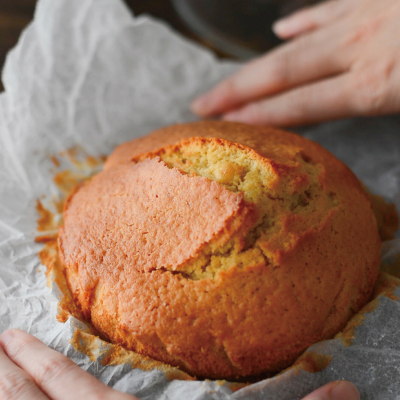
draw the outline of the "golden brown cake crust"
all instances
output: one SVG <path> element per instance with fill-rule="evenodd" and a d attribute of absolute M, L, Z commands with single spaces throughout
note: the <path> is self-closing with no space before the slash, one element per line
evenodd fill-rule
<path fill-rule="evenodd" d="M 279 370 L 289 365 L 306 348 L 314 342 L 334 336 L 370 297 L 378 274 L 380 257 L 380 242 L 371 204 L 356 178 L 347 167 L 318 145 L 296 135 L 278 130 L 223 122 L 202 122 L 168 127 L 121 146 L 109 157 L 104 171 L 76 190 L 65 206 L 65 226 L 60 230 L 59 249 L 73 296 L 86 316 L 103 335 L 125 347 L 179 367 L 198 377 L 234 379 Z M 185 164 L 179 170 L 169 165 L 175 154 L 193 154 L 202 147 L 212 153 L 215 149 L 242 156 L 260 171 L 267 171 L 269 182 L 266 187 L 268 214 L 272 218 L 250 245 L 247 241 L 255 225 L 260 223 L 260 207 L 246 198 L 248 194 L 214 181 L 185 170 Z M 218 267 L 202 264 L 192 264 L 206 254 L 219 262 Z"/>

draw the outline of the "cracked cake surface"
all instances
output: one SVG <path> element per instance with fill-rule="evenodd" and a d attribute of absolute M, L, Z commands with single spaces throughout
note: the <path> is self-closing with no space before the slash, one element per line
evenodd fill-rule
<path fill-rule="evenodd" d="M 109 157 L 103 171 L 74 190 L 65 205 L 64 226 L 60 229 L 59 250 L 72 295 L 85 316 L 104 338 L 127 348 L 178 367 L 198 377 L 234 379 L 276 372 L 288 366 L 311 344 L 333 336 L 369 299 L 379 271 L 380 241 L 371 203 L 357 179 L 347 167 L 320 146 L 297 135 L 278 130 L 224 122 L 201 122 L 167 127 L 147 136 L 122 145 Z"/>

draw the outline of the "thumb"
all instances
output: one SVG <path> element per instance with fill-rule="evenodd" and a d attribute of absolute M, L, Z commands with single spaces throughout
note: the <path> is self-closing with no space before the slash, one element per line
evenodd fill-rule
<path fill-rule="evenodd" d="M 360 400 L 360 395 L 356 387 L 352 383 L 345 381 L 335 381 L 327 384 L 316 390 L 302 399 L 303 400 Z"/>

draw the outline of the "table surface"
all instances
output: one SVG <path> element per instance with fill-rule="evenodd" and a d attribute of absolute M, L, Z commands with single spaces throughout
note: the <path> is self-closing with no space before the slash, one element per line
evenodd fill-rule
<path fill-rule="evenodd" d="M 33 18 L 36 0 L 10 0 L 0 2 L 0 65 L 3 66 L 7 53 L 17 42 L 21 32 Z M 134 12 L 137 15 L 144 13 L 150 14 L 166 21 L 176 30 L 188 37 L 203 44 L 208 45 L 200 38 L 194 35 L 186 26 L 182 21 L 176 12 L 170 0 L 124 0 Z M 4 89 L 0 81 L 0 90 Z M 224 54 L 219 53 L 220 56 L 224 56 Z"/>

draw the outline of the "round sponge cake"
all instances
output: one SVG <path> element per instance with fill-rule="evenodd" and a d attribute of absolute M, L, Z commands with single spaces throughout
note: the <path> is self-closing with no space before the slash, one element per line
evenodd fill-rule
<path fill-rule="evenodd" d="M 65 205 L 65 222 L 59 234 L 59 250 L 72 295 L 86 317 L 103 337 L 126 348 L 178 367 L 198 377 L 234 379 L 276 372 L 288 366 L 312 343 L 331 337 L 344 327 L 349 318 L 368 301 L 378 275 L 380 258 L 380 241 L 370 201 L 354 175 L 344 164 L 318 145 L 297 135 L 278 130 L 225 122 L 199 122 L 168 127 L 121 146 L 110 156 L 103 171 L 74 191 Z"/>

